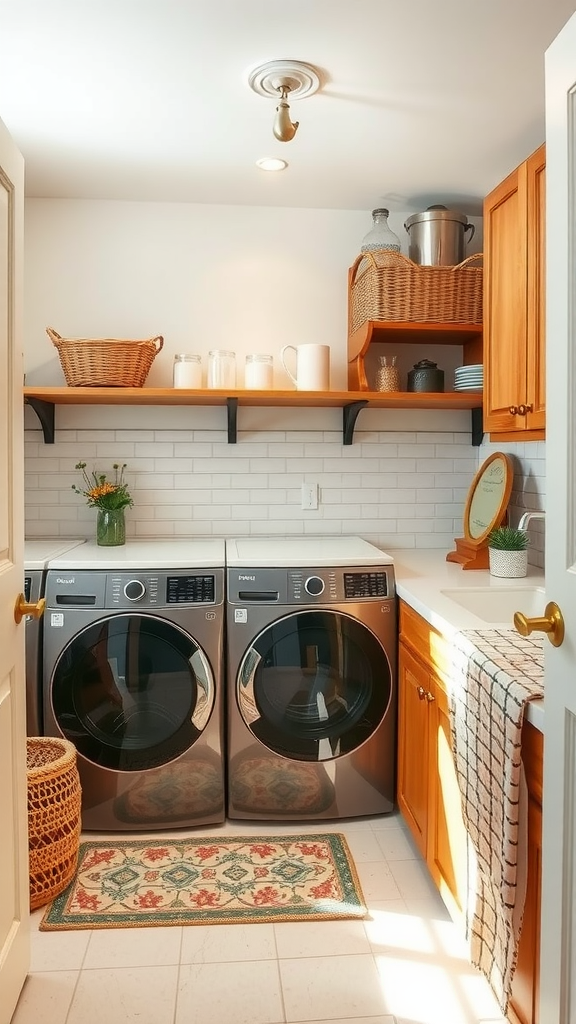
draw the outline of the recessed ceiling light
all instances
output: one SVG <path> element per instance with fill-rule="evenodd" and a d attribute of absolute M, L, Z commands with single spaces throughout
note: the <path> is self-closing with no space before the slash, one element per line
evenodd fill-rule
<path fill-rule="evenodd" d="M 261 169 L 265 171 L 280 171 L 286 169 L 288 165 L 286 160 L 279 158 L 261 158 L 256 161 L 256 165 Z"/>

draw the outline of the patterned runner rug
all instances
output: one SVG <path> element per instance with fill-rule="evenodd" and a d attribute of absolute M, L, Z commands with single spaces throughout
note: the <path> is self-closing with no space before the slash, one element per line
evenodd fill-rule
<path fill-rule="evenodd" d="M 343 834 L 313 834 L 309 835 L 208 837 L 152 842 L 148 840 L 108 842 L 81 842 L 76 876 L 69 886 L 46 910 L 39 930 L 94 929 L 99 928 L 321 920 L 365 917 L 367 909 L 350 852 Z"/>

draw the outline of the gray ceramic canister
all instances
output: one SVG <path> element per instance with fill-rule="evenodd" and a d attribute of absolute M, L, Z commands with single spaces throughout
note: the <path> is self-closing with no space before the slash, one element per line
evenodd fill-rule
<path fill-rule="evenodd" d="M 437 364 L 427 359 L 423 359 L 414 365 L 413 369 L 408 372 L 408 381 L 407 388 L 408 392 L 444 392 L 444 371 L 438 368 Z"/>

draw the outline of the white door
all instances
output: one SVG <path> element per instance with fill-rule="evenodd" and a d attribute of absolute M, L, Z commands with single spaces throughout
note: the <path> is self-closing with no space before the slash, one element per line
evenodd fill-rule
<path fill-rule="evenodd" d="M 29 960 L 29 907 L 26 779 L 24 637 L 25 624 L 16 625 L 14 618 L 15 599 L 23 587 L 23 532 L 24 510 L 23 487 L 22 324 L 22 271 L 24 176 L 23 161 L 0 120 L 0 780 L 0 1024 L 8 1024 L 26 976 Z"/>
<path fill-rule="evenodd" d="M 544 1024 L 576 1024 L 576 578 L 576 18 L 575 14 L 546 52 L 546 112 L 547 268 L 546 291 L 547 323 L 547 445 L 546 598 L 558 604 L 565 619 L 566 637 L 558 649 L 545 642 L 545 697 L 542 934 L 540 1021 Z"/>

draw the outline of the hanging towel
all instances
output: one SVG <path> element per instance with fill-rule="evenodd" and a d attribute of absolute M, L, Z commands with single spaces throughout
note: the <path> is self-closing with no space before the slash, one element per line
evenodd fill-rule
<path fill-rule="evenodd" d="M 506 1014 L 515 965 L 524 904 L 526 872 L 526 817 L 523 796 L 525 785 L 521 761 L 521 733 L 526 703 L 544 696 L 544 663 L 542 638 L 523 638 L 513 630 L 462 631 L 454 637 L 453 662 L 449 692 L 454 760 L 462 799 L 463 818 L 472 849 L 468 900 L 466 910 L 466 930 L 471 962 L 487 977 L 502 1009 Z"/>

